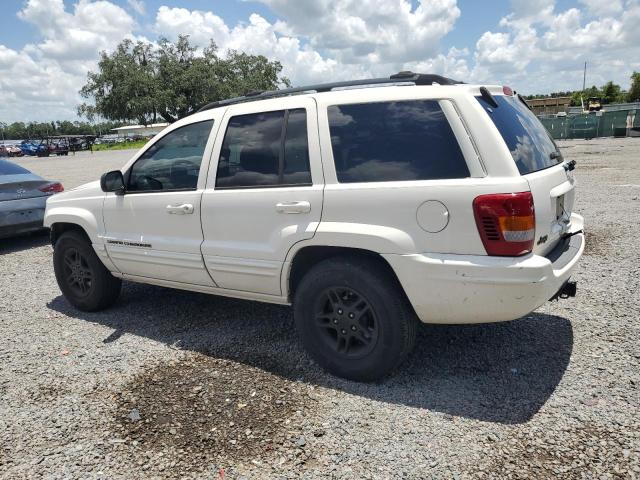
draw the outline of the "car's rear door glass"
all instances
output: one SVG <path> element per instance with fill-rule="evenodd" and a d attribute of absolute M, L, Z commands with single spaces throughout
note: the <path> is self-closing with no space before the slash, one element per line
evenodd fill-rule
<path fill-rule="evenodd" d="M 464 178 L 470 175 L 465 159 L 447 118 L 436 100 L 412 100 L 328 106 L 329 125 L 334 159 L 338 181 L 344 183 Z"/>
<path fill-rule="evenodd" d="M 491 106 L 483 97 L 476 97 L 478 101 L 484 108 L 502 136 L 512 156 L 521 175 L 524 175 L 556 165 L 562 158 L 555 143 L 543 125 L 528 107 L 516 96 L 494 95 L 498 107 Z"/>
<path fill-rule="evenodd" d="M 219 158 L 216 180 L 216 188 L 239 188 L 311 185 L 311 179 L 307 133 L 306 109 L 293 109 L 233 116 L 228 123 Z"/>

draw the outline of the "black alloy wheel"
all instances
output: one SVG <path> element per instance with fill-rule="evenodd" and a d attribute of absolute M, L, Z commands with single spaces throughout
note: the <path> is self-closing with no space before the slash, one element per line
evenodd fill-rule
<path fill-rule="evenodd" d="M 350 288 L 340 287 L 333 287 L 325 290 L 319 297 L 316 303 L 316 325 L 322 338 L 327 346 L 333 350 L 336 354 L 348 358 L 361 358 L 367 355 L 375 348 L 378 337 L 378 323 L 374 312 L 370 304 L 365 297 L 358 292 Z"/>

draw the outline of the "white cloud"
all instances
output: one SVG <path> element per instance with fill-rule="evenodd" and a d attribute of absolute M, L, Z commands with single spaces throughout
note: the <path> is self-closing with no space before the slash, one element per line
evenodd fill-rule
<path fill-rule="evenodd" d="M 0 93 L 3 121 L 67 119 L 75 118 L 75 109 L 81 100 L 77 92 L 85 82 L 87 71 L 95 69 L 100 51 L 111 49 L 125 37 L 131 36 L 135 25 L 133 20 L 127 12 L 111 2 L 82 0 L 75 4 L 72 11 L 67 11 L 62 0 L 29 0 L 18 14 L 20 19 L 35 26 L 41 37 L 37 43 L 26 44 L 20 52 L 0 44 Z"/>
<path fill-rule="evenodd" d="M 439 53 L 439 42 L 442 37 L 451 31 L 461 13 L 454 0 L 420 0 L 414 9 L 409 0 L 321 0 L 313 2 L 301 2 L 297 0 L 260 0 L 282 16 L 293 33 L 308 39 L 312 47 L 330 52 L 330 56 L 343 63 L 399 63 L 434 57 Z"/>
<path fill-rule="evenodd" d="M 581 87 L 584 61 L 588 62 L 588 84 L 600 85 L 609 80 L 613 80 L 627 88 L 632 70 L 640 68 L 640 34 L 637 26 L 640 22 L 640 7 L 637 0 L 627 0 L 623 7 L 622 1 L 613 1 L 580 0 L 584 8 L 571 8 L 564 11 L 555 11 L 554 2 L 546 0 L 512 1 L 513 12 L 503 18 L 499 23 L 502 31 L 486 31 L 476 43 L 475 64 L 471 74 L 473 80 L 482 82 L 509 83 L 527 93 L 542 93 L 552 91 L 577 89 Z"/>
<path fill-rule="evenodd" d="M 140 15 L 144 15 L 145 13 L 145 4 L 143 0 L 127 0 L 127 3 L 131 9 L 135 12 Z"/>
<path fill-rule="evenodd" d="M 202 47 L 213 39 L 222 52 L 232 49 L 263 55 L 281 62 L 284 68 L 283 73 L 296 84 L 384 75 L 404 69 L 430 65 L 441 67 L 440 73 L 453 75 L 467 72 L 465 60 L 460 50 L 452 49 L 445 55 L 439 53 L 438 42 L 452 27 L 459 13 L 454 0 L 423 1 L 418 7 L 412 10 L 410 3 L 403 0 L 384 1 L 342 2 L 329 1 L 299 4 L 285 0 L 267 1 L 268 5 L 284 17 L 272 24 L 258 14 L 250 15 L 249 22 L 230 27 L 218 16 L 211 12 L 193 11 L 183 8 L 160 7 L 156 16 L 155 30 L 174 39 L 181 33 L 189 32 L 191 40 Z M 317 21 L 307 22 L 310 15 Z"/>
<path fill-rule="evenodd" d="M 588 83 L 601 84 L 610 79 L 627 86 L 630 72 L 640 68 L 640 0 L 579 0 L 576 7 L 559 11 L 554 0 L 511 0 L 511 10 L 471 44 L 443 50 L 443 39 L 453 28 L 461 13 L 455 0 L 319 0 L 304 2 L 297 0 L 261 0 L 278 18 L 272 22 L 255 13 L 233 26 L 215 12 L 163 6 L 151 13 L 155 35 L 176 39 L 179 34 L 189 34 L 192 42 L 203 48 L 212 38 L 223 52 L 233 49 L 264 55 L 283 64 L 283 72 L 295 85 L 385 75 L 402 70 L 438 73 L 465 81 L 509 83 L 520 91 L 531 93 L 578 88 L 581 83 L 583 61 L 589 61 Z M 77 0 L 66 4 L 61 0 L 28 0 L 18 14 L 19 19 L 34 26 L 38 33 L 34 41 L 17 50 L 0 44 L 0 97 L 3 103 L 1 120 L 74 118 L 76 105 L 81 101 L 77 92 L 85 82 L 87 70 L 95 69 L 101 49 L 109 51 L 125 38 L 135 39 L 141 28 L 131 15 L 145 13 L 144 0 L 127 0 L 125 9 L 108 0 Z"/>
<path fill-rule="evenodd" d="M 622 0 L 579 0 L 579 3 L 585 6 L 589 14 L 597 17 L 601 16 L 614 15 L 621 13 L 623 10 L 623 4 Z"/>

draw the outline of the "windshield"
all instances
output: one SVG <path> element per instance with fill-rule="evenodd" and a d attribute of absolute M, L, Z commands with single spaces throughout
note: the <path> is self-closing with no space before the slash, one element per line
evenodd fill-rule
<path fill-rule="evenodd" d="M 521 175 L 524 175 L 556 165 L 562 158 L 555 143 L 543 125 L 537 118 L 517 96 L 509 96 L 495 95 L 494 98 L 499 107 L 494 108 L 481 97 L 475 97 L 488 113 L 507 145 Z"/>
<path fill-rule="evenodd" d="M 5 160 L 0 160 L 0 175 L 28 174 L 31 172 L 17 165 L 12 163 Z"/>

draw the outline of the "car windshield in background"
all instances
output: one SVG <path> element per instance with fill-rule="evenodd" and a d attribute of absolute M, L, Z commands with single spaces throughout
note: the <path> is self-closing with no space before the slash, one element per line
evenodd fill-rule
<path fill-rule="evenodd" d="M 17 165 L 10 162 L 4 160 L 0 160 L 0 175 L 30 174 L 29 171 Z"/>
<path fill-rule="evenodd" d="M 556 165 L 562 158 L 559 154 L 557 147 L 545 128 L 535 115 L 527 107 L 517 96 L 507 96 L 497 95 L 493 97 L 499 106 L 495 109 L 481 97 L 475 97 L 488 113 L 507 145 L 521 175 L 525 175 L 534 172 Z"/>

